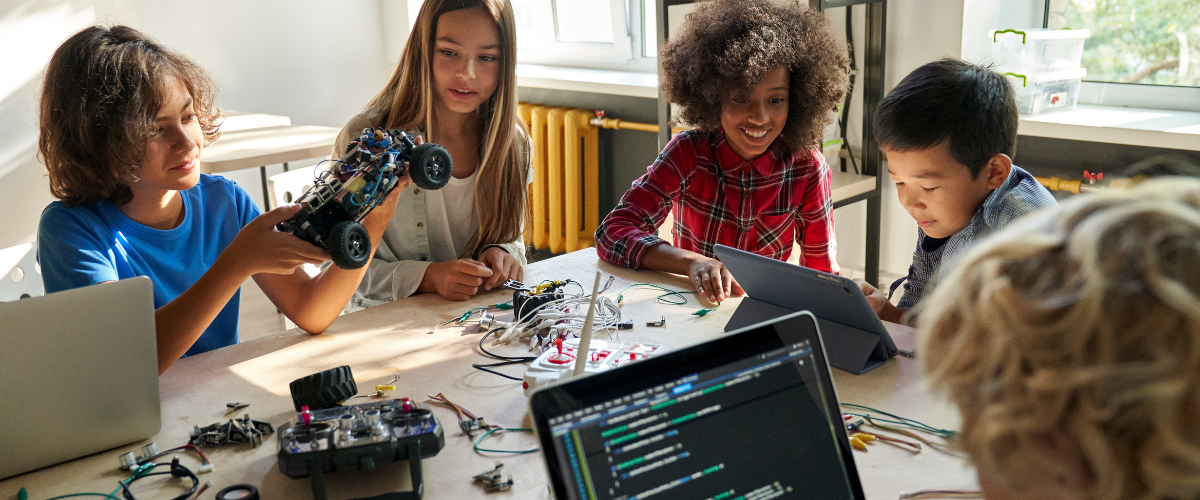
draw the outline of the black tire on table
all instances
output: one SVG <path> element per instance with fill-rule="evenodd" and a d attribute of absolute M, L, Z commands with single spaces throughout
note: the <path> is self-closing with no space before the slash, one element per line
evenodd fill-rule
<path fill-rule="evenodd" d="M 290 389 L 296 412 L 302 411 L 302 407 L 307 406 L 313 411 L 321 409 L 331 408 L 357 394 L 358 390 L 349 366 L 338 367 L 294 380 L 290 385 Z"/>
<path fill-rule="evenodd" d="M 361 268 L 369 262 L 371 257 L 371 243 L 369 233 L 362 225 L 354 221 L 342 221 L 333 226 L 326 240 L 328 252 L 334 264 L 340 268 L 349 270 Z"/>
<path fill-rule="evenodd" d="M 420 188 L 430 190 L 437 190 L 445 186 L 451 176 L 453 167 L 452 160 L 448 152 L 441 146 L 435 143 L 427 143 L 414 147 L 409 164 L 409 172 L 412 182 Z"/>

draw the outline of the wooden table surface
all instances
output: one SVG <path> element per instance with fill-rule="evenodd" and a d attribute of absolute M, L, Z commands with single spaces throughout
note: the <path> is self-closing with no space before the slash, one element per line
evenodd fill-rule
<path fill-rule="evenodd" d="M 119 455 L 154 440 L 162 450 L 185 443 L 192 428 L 227 420 L 225 403 L 237 401 L 252 403 L 241 413 L 278 426 L 295 416 L 287 385 L 296 378 L 341 365 L 350 365 L 362 394 L 400 374 L 401 380 L 393 397 L 409 396 L 424 404 L 427 395 L 440 392 L 496 425 L 529 428 L 528 404 L 519 383 L 472 369 L 470 365 L 489 361 L 475 351 L 480 334 L 474 321 L 428 333 L 434 324 L 458 316 L 470 308 L 509 301 L 511 291 L 485 292 L 466 302 L 449 302 L 429 293 L 342 316 L 321 336 L 292 331 L 239 344 L 181 360 L 160 378 L 162 429 L 155 438 L 0 481 L 0 499 L 14 498 L 19 487 L 25 486 L 34 500 L 75 492 L 110 492 L 127 474 L 117 469 Z M 482 498 L 488 495 L 471 481 L 473 475 L 490 470 L 498 458 L 516 483 L 511 493 L 494 494 L 499 497 L 547 499 L 546 473 L 540 454 L 495 457 L 478 455 L 458 428 L 452 410 L 430 404 L 446 430 L 446 446 L 437 456 L 424 460 L 425 494 L 430 499 Z M 910 417 L 941 428 L 957 428 L 958 412 L 925 389 L 917 360 L 897 357 L 873 372 L 858 376 L 834 369 L 834 381 L 841 402 L 861 404 Z M 959 458 L 928 449 L 917 455 L 879 442 L 854 455 L 868 499 L 897 499 L 899 492 L 938 488 L 975 488 L 974 470 Z M 704 318 L 689 314 L 699 307 L 693 298 L 687 306 L 656 304 L 654 290 L 627 291 L 622 318 L 634 320 L 635 329 L 620 332 L 620 339 L 660 343 L 679 348 L 718 336 L 740 300 L 732 299 Z M 292 480 L 277 471 L 277 442 L 273 435 L 255 450 L 246 444 L 205 449 L 216 470 L 199 477 L 215 485 L 200 498 L 214 498 L 216 490 L 239 482 L 257 485 L 264 499 L 311 499 L 310 480 Z M 600 262 L 591 248 L 527 266 L 525 281 L 535 283 L 545 279 L 575 279 L 590 291 L 596 268 L 617 278 L 607 294 L 612 297 L 627 284 L 649 282 L 680 289 L 687 285 L 685 277 L 647 271 L 634 271 Z M 356 498 L 409 489 L 407 463 L 382 465 L 372 472 L 339 472 L 326 475 L 330 499 Z M 514 433 L 487 442 L 492 448 L 519 449 L 537 446 L 534 436 Z M 151 498 L 169 498 L 178 493 L 155 480 L 144 480 L 133 492 Z M 915 341 L 912 328 L 887 324 L 899 348 L 910 349 Z M 514 355 L 527 354 L 525 347 L 500 345 L 494 351 Z M 665 328 L 645 328 L 645 320 L 667 317 Z M 519 377 L 525 369 L 520 365 L 499 369 Z M 194 470 L 198 462 L 185 452 L 180 459 Z M 730 443 L 734 446 L 751 446 L 755 443 Z"/>

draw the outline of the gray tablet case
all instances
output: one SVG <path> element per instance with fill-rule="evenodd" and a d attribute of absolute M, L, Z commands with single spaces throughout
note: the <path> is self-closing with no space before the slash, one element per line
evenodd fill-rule
<path fill-rule="evenodd" d="M 714 252 L 748 295 L 725 327 L 726 332 L 779 317 L 799 310 L 807 310 L 816 315 L 831 366 L 856 374 L 861 374 L 881 366 L 898 351 L 895 344 L 857 284 L 847 278 L 791 264 L 722 245 L 715 245 Z"/>

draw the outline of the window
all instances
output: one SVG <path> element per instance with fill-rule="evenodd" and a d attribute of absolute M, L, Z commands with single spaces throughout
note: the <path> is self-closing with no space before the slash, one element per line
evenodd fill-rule
<path fill-rule="evenodd" d="M 1191 87 L 1200 86 L 1200 2 L 1193 0 L 1047 0 L 1049 4 L 1048 28 L 1088 28 L 1092 34 L 1085 44 L 1082 64 L 1089 72 L 1085 80 L 1099 82 Z"/>
<path fill-rule="evenodd" d="M 511 0 L 517 24 L 518 62 L 525 63 L 629 71 L 652 72 L 656 70 L 655 59 L 644 56 L 643 43 L 641 0 Z"/>

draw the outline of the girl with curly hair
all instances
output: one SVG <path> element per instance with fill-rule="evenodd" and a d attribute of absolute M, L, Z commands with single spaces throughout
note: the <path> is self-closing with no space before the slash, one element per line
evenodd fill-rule
<path fill-rule="evenodd" d="M 315 334 L 323 331 L 335 320 L 363 276 L 363 270 L 348 271 L 332 266 L 313 278 L 296 268 L 305 263 L 319 264 L 329 258 L 323 250 L 292 235 L 275 230 L 275 225 L 298 213 L 300 205 L 288 205 L 263 214 L 241 187 L 221 177 L 201 174 L 198 167 L 203 148 L 218 137 L 221 111 L 215 104 L 216 87 L 200 66 L 131 28 L 92 26 L 72 36 L 54 53 L 47 70 L 40 101 L 39 157 L 47 166 L 52 194 L 59 199 L 43 210 L 38 229 L 38 257 L 47 294 L 142 275 L 153 280 L 159 373 L 166 371 L 177 359 L 237 343 L 241 285 L 251 276 L 275 306 L 300 327 Z M 399 189 L 363 221 L 376 245 L 398 199 Z"/>
<path fill-rule="evenodd" d="M 963 415 L 958 443 L 976 467 L 983 492 L 988 499 L 1200 499 L 1200 309 L 1200 179 L 1179 177 L 1151 180 L 1130 191 L 1081 195 L 1032 215 L 981 242 L 918 309 L 922 363 L 933 387 L 945 390 Z"/>
<path fill-rule="evenodd" d="M 795 3 L 786 6 L 770 0 L 709 0 L 698 4 L 661 52 L 661 84 L 669 100 L 682 108 L 680 117 L 697 128 L 677 135 L 601 224 L 596 234 L 597 252 L 602 259 L 632 268 L 646 268 L 688 275 L 690 281 L 713 303 L 744 293 L 713 254 L 713 246 L 720 244 L 787 261 L 795 242 L 801 245 L 800 265 L 823 271 L 837 273 L 835 233 L 831 213 L 831 172 L 819 150 L 825 122 L 844 96 L 848 85 L 847 60 L 823 17 Z M 656 230 L 670 211 L 674 218 L 673 245 L 656 236 Z"/>
<path fill-rule="evenodd" d="M 526 261 L 522 230 L 532 157 L 530 138 L 517 114 L 516 37 L 513 9 L 508 0 L 425 0 L 404 51 L 384 89 L 367 105 L 365 111 L 351 119 L 336 140 L 332 156 L 341 157 L 351 137 L 357 137 L 364 127 L 401 128 L 445 147 L 453 158 L 453 173 L 447 185 L 438 191 L 425 191 L 414 185 L 405 192 L 349 308 L 357 309 L 428 292 L 453 300 L 466 300 L 483 289 L 491 289 L 509 279 L 521 280 Z"/>

